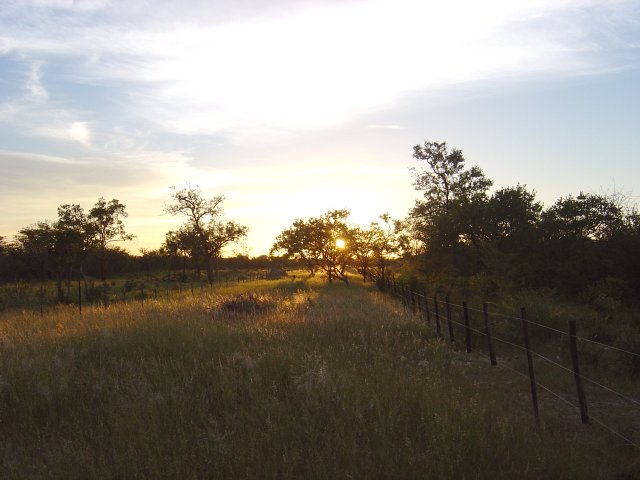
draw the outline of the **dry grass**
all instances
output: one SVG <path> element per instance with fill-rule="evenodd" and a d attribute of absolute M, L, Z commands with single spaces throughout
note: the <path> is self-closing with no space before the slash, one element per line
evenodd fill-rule
<path fill-rule="evenodd" d="M 497 387 L 485 378 L 486 367 L 468 360 L 432 335 L 431 330 L 392 301 L 361 286 L 323 285 L 319 280 L 244 283 L 214 291 L 185 292 L 163 299 L 86 309 L 80 317 L 75 309 L 61 307 L 41 318 L 37 312 L 11 314 L 0 317 L 0 478 L 43 478 L 485 478 L 608 478 L 622 468 L 613 464 L 630 456 L 598 441 L 572 442 L 564 421 L 538 431 L 519 401 L 513 401 L 508 378 Z"/>

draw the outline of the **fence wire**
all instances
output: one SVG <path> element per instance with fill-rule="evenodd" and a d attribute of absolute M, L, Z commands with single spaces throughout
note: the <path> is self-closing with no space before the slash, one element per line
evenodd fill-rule
<path fill-rule="evenodd" d="M 446 321 L 482 336 L 510 346 L 520 351 L 528 351 L 524 347 L 494 335 L 490 335 L 486 332 L 462 323 L 451 318 L 451 307 L 465 309 L 465 305 L 453 303 L 448 299 L 443 301 L 434 298 L 434 307 L 440 305 L 445 307 L 444 312 L 432 310 L 429 305 L 429 297 L 425 294 L 406 289 L 398 290 L 396 285 L 392 289 L 386 288 L 396 297 L 402 300 L 403 304 L 415 312 L 416 303 L 421 312 L 438 318 L 441 323 Z M 639 401 L 603 384 L 581 374 L 577 374 L 574 370 L 565 366 L 534 350 L 528 350 L 536 357 L 601 389 L 617 396 L 628 402 L 640 407 Z M 604 430 L 616 436 L 640 451 L 640 445 L 633 441 L 590 413 L 588 417 Z M 535 385 L 559 400 L 575 409 L 580 409 L 579 405 L 575 404 L 556 391 L 534 379 Z M 613 350 L 636 357 L 640 357 L 637 353 L 582 337 L 576 336 L 576 340 L 592 343 L 604 348 Z M 525 318 L 526 323 L 569 337 L 569 333 Z M 488 315 L 512 320 L 523 321 L 521 317 L 494 312 L 488 313 Z M 529 376 L 511 367 L 503 362 L 498 362 L 498 366 L 531 380 Z M 466 305 L 467 311 L 481 312 L 484 316 L 485 311 Z M 416 296 L 424 299 L 424 312 L 422 306 L 414 300 Z M 445 312 L 449 306 L 449 315 Z M 454 337 L 453 341 L 458 344 Z"/>

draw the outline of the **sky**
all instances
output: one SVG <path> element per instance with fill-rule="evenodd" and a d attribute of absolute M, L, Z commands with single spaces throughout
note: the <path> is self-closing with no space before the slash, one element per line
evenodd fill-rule
<path fill-rule="evenodd" d="M 463 151 L 468 166 L 478 165 L 498 188 L 526 184 L 547 207 L 560 197 L 583 192 L 626 195 L 632 204 L 640 199 L 640 2 L 636 0 L 295 0 L 194 0 L 182 2 L 139 0 L 0 0 L 0 235 L 10 238 L 20 229 L 41 220 L 55 220 L 59 204 L 79 203 L 88 211 L 99 197 L 116 198 L 127 207 L 126 228 L 138 238 L 126 245 L 130 251 L 161 246 L 167 232 L 182 223 L 162 210 L 170 201 L 170 187 L 198 186 L 205 196 L 224 195 L 225 218 L 250 226 L 249 237 L 236 251 L 254 256 L 267 253 L 277 234 L 297 219 L 319 215 L 332 208 L 348 208 L 352 223 L 366 225 L 383 213 L 403 219 L 420 194 L 412 188 L 413 146 L 426 141 L 443 141 Z"/>

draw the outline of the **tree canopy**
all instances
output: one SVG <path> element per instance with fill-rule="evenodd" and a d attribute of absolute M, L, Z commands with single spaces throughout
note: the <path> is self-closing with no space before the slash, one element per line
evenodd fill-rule
<path fill-rule="evenodd" d="M 346 222 L 350 212 L 344 210 L 331 210 L 320 216 L 311 218 L 307 220 L 296 220 L 291 227 L 285 230 L 278 235 L 271 250 L 272 255 L 280 253 L 287 258 L 294 258 L 302 261 L 311 272 L 319 270 L 326 274 L 330 283 L 335 279 L 339 279 L 347 283 L 346 269 L 350 261 L 348 240 L 350 235 L 350 230 Z"/>
<path fill-rule="evenodd" d="M 207 260 L 206 267 L 208 281 L 212 283 L 214 279 L 214 267 L 226 246 L 247 236 L 248 228 L 233 221 L 223 221 L 221 218 L 223 214 L 222 204 L 225 196 L 216 196 L 206 199 L 198 187 L 188 187 L 178 190 L 174 186 L 171 196 L 173 202 L 165 208 L 165 211 L 173 215 L 185 217 L 187 222 L 179 229 L 181 240 L 192 255 L 203 254 Z"/>

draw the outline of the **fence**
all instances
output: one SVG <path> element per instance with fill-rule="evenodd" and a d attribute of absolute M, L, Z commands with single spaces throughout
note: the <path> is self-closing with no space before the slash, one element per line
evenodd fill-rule
<path fill-rule="evenodd" d="M 575 320 L 567 320 L 567 331 L 561 330 L 527 318 L 525 307 L 520 309 L 519 315 L 491 312 L 487 302 L 482 302 L 482 308 L 474 308 L 465 301 L 454 303 L 448 295 L 415 291 L 405 284 L 388 279 L 378 283 L 380 289 L 395 296 L 415 315 L 420 315 L 429 325 L 434 324 L 437 336 L 447 338 L 452 344 L 461 346 L 469 354 L 480 351 L 486 355 L 489 363 L 493 367 L 502 368 L 527 381 L 531 404 L 536 423 L 540 423 L 540 409 L 539 392 L 567 407 L 571 408 L 585 425 L 596 425 L 621 440 L 627 445 L 640 451 L 640 401 L 633 395 L 619 391 L 620 387 L 613 387 L 602 380 L 585 375 L 581 369 L 579 354 L 579 345 L 588 345 L 640 361 L 640 354 L 588 338 L 580 337 L 577 333 L 577 324 Z M 562 340 L 564 345 L 543 353 L 532 347 L 531 328 L 539 329 Z M 520 333 L 517 339 L 496 333 L 494 326 L 495 321 L 505 324 L 510 323 L 513 337 L 513 325 L 518 325 Z M 546 378 L 545 382 L 536 376 L 538 372 L 543 373 Z M 637 382 L 631 383 L 630 388 L 637 388 Z M 545 345 L 554 344 L 546 340 Z M 562 375 L 553 375 L 559 371 Z M 575 392 L 571 395 L 569 388 Z"/>
<path fill-rule="evenodd" d="M 268 270 L 234 270 L 221 272 L 210 285 L 205 278 L 191 278 L 181 273 L 168 273 L 157 276 L 146 274 L 140 276 L 108 281 L 100 281 L 84 278 L 65 281 L 62 286 L 63 290 L 61 298 L 54 281 L 40 282 L 25 282 L 21 281 L 0 285 L 0 312 L 18 309 L 39 309 L 41 316 L 50 308 L 61 303 L 76 307 L 81 314 L 83 306 L 90 304 L 107 306 L 113 303 L 150 299 L 167 298 L 173 293 L 202 291 L 217 286 L 267 279 Z"/>

